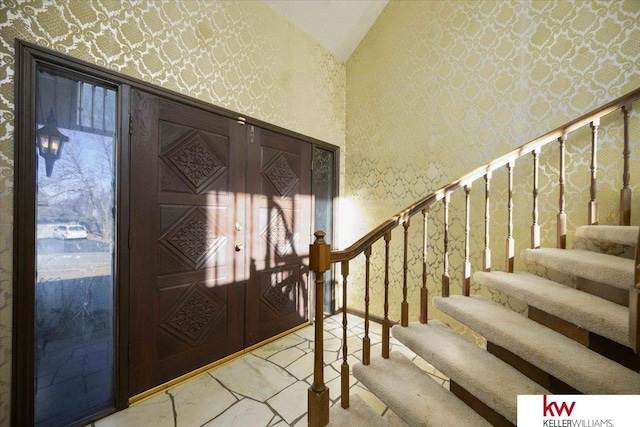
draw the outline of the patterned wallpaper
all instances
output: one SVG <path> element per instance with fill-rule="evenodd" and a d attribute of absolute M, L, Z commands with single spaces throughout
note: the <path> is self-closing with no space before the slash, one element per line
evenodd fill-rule
<path fill-rule="evenodd" d="M 345 146 L 345 65 L 300 30 L 278 15 L 261 1 L 155 0 L 1 0 L 0 5 L 0 374 L 0 426 L 9 425 L 11 354 L 11 336 L 13 200 L 14 38 L 20 38 L 243 114 L 340 146 Z"/>
<path fill-rule="evenodd" d="M 391 1 L 347 63 L 347 132 L 346 197 L 357 221 L 342 223 L 341 243 L 343 247 L 356 240 L 359 236 L 419 198 L 500 155 L 640 86 L 640 1 Z M 622 115 L 617 111 L 606 118 L 601 126 L 598 177 L 601 224 L 617 222 L 617 202 L 622 173 Z M 590 133 L 588 128 L 570 135 L 567 144 L 567 210 L 570 231 L 586 222 L 589 191 Z M 555 217 L 558 211 L 558 162 L 557 143 L 542 151 L 540 174 L 540 220 L 545 245 L 555 245 Z M 514 211 L 516 254 L 529 245 L 532 212 L 531 185 L 531 154 L 516 162 Z M 506 170 L 495 172 L 491 185 L 491 245 L 494 269 L 503 269 L 507 229 Z M 450 209 L 450 270 L 453 293 L 460 293 L 464 214 L 464 191 L 453 193 Z M 443 211 L 440 203 L 430 212 L 429 295 L 439 294 L 442 271 Z M 410 315 L 417 320 L 417 300 L 421 283 L 422 218 L 416 216 L 411 223 L 409 282 Z M 483 244 L 484 179 L 474 183 L 471 195 L 471 261 L 475 270 L 480 267 Z M 398 229 L 392 236 L 391 319 L 399 319 L 399 303 L 402 299 L 402 229 Z M 382 295 L 384 243 L 374 245 L 372 280 L 371 310 L 380 316 L 383 305 Z M 631 188 L 640 192 L 639 105 L 633 106 Z M 349 305 L 363 309 L 363 260 L 358 260 L 350 271 Z M 490 296 L 520 311 L 525 308 L 496 293 Z M 635 198 L 632 222 L 640 223 L 640 198 Z M 474 286 L 472 292 L 488 293 Z M 577 243 L 570 236 L 569 247 Z M 518 260 L 516 268 L 524 268 Z"/>
<path fill-rule="evenodd" d="M 345 189 L 341 207 L 343 214 L 339 244 L 342 248 L 404 206 L 462 174 L 540 134 L 640 85 L 640 1 L 391 1 L 346 66 L 259 1 L 47 0 L 3 0 L 0 4 L 0 258 L 0 426 L 8 425 L 11 331 L 13 188 L 13 109 L 14 38 L 21 38 L 247 115 L 344 147 L 342 163 Z M 601 136 L 599 196 L 602 222 L 612 223 L 617 213 L 614 204 L 620 185 L 620 114 L 614 114 L 604 122 Z M 545 230 L 552 226 L 557 208 L 557 166 L 555 150 L 543 151 L 541 173 L 541 224 Z M 506 174 L 497 172 L 492 183 L 492 244 L 495 268 L 502 268 L 504 248 Z M 526 245 L 530 220 L 530 182 L 522 179 L 530 165 L 522 160 L 516 164 L 515 218 L 518 249 Z M 461 192 L 452 196 L 451 220 L 452 228 L 451 254 L 452 292 L 459 292 L 463 216 Z M 569 137 L 567 158 L 571 182 L 588 182 L 588 134 Z M 586 191 L 574 183 L 567 187 L 570 229 L 586 221 Z M 393 233 L 392 319 L 397 317 L 402 267 L 400 259 L 401 233 Z M 442 255 L 442 210 L 440 205 L 431 212 L 429 235 L 436 244 L 429 252 L 429 264 L 435 266 Z M 350 278 L 349 306 L 361 307 L 362 269 L 353 265 Z M 472 191 L 473 226 L 481 226 L 484 198 L 480 181 Z M 417 257 L 410 261 L 410 299 L 415 299 L 422 265 Z M 382 244 L 374 247 L 373 281 L 381 282 Z M 381 313 L 380 286 L 372 288 L 372 311 Z M 433 271 L 428 283 L 432 295 L 439 291 L 440 271 Z M 632 152 L 632 178 L 640 175 L 640 152 Z M 639 141 L 639 105 L 635 106 L 632 141 Z M 473 231 L 471 246 L 475 249 L 482 247 L 482 232 Z M 410 252 L 420 254 L 420 236 L 410 240 Z M 635 202 L 633 222 L 638 223 L 640 206 Z M 544 233 L 544 242 L 554 241 L 554 232 Z M 412 221 L 412 229 L 421 230 L 420 220 Z M 479 256 L 474 254 L 472 261 L 477 268 Z M 415 319 L 415 302 L 410 307 Z"/>

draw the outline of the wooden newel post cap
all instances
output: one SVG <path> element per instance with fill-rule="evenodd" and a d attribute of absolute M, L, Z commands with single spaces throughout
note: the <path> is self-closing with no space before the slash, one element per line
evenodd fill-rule
<path fill-rule="evenodd" d="M 309 246 L 309 269 L 317 272 L 324 272 L 330 269 L 330 247 L 324 239 L 326 235 L 325 231 L 319 230 L 314 233 L 315 239 L 314 243 Z"/>

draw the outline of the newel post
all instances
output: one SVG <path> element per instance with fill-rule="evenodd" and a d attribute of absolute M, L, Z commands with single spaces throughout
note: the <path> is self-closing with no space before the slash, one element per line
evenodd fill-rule
<path fill-rule="evenodd" d="M 321 427 L 327 425 L 329 421 L 329 390 L 324 383 L 323 366 L 323 302 L 324 272 L 330 269 L 330 247 L 324 239 L 326 233 L 320 230 L 314 233 L 315 239 L 314 243 L 309 246 L 309 269 L 315 272 L 315 327 L 314 350 L 314 379 L 313 383 L 308 390 L 308 426 L 313 427 Z"/>

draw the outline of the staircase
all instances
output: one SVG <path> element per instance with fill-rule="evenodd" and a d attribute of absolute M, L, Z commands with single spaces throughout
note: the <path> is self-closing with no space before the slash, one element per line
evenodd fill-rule
<path fill-rule="evenodd" d="M 409 425 L 469 425 L 516 425 L 516 396 L 520 394 L 582 393 L 589 394 L 640 394 L 640 359 L 628 346 L 629 309 L 606 299 L 526 272 L 509 273 L 498 271 L 474 273 L 474 281 L 525 302 L 528 306 L 561 320 L 544 325 L 484 298 L 460 296 L 434 297 L 434 306 L 487 339 L 489 351 L 482 349 L 461 336 L 440 321 L 412 322 L 406 328 L 396 324 L 391 330 L 395 338 L 448 377 L 456 390 L 452 394 L 400 353 L 392 353 L 388 361 L 380 356 L 373 357 L 369 366 L 357 364 L 353 367 L 354 376 Z M 525 261 L 610 286 L 629 289 L 633 284 L 633 260 L 577 249 L 559 250 L 550 249 L 526 249 L 521 255 Z M 638 227 L 615 227 L 609 232 L 598 226 L 587 226 L 593 230 L 579 229 L 577 233 L 584 235 L 597 234 L 599 241 L 627 245 L 638 238 Z M 627 350 L 618 352 L 618 363 L 589 348 L 590 342 L 599 340 L 616 343 Z M 585 332 L 588 340 L 580 342 L 561 328 L 566 324 Z M 340 409 L 334 408 L 336 426 L 340 424 Z M 510 358 L 500 358 L 507 351 Z M 516 360 L 515 367 L 507 362 Z M 403 385 L 400 393 L 398 383 Z"/>
<path fill-rule="evenodd" d="M 629 148 L 628 116 L 633 100 L 640 98 L 639 89 L 474 171 L 404 210 L 344 251 L 330 251 L 321 231 L 316 233 L 316 242 L 310 248 L 310 269 L 316 273 L 316 295 L 321 296 L 324 276 L 331 263 L 340 263 L 343 280 L 343 300 L 346 301 L 350 260 L 361 254 L 365 256 L 365 321 L 362 360 L 350 367 L 347 355 L 347 316 L 342 317 L 344 327 L 341 402 L 328 409 L 328 393 L 322 379 L 322 321 L 317 319 L 314 383 L 309 390 L 309 425 L 362 426 L 386 425 L 383 419 L 358 398 L 349 399 L 349 372 L 410 426 L 512 426 L 517 424 L 517 395 L 568 394 L 640 394 L 639 295 L 639 227 L 630 225 Z M 595 196 L 597 129 L 601 117 L 621 107 L 625 117 L 625 181 L 620 194 L 620 225 L 599 225 Z M 592 177 L 588 224 L 575 229 L 576 248 L 566 248 L 567 224 L 564 208 L 564 145 L 569 131 L 589 123 L 593 131 L 591 173 Z M 560 203 L 557 221 L 557 247 L 540 247 L 540 227 L 538 221 L 538 161 L 541 146 L 558 139 L 560 158 L 559 181 Z M 533 153 L 533 220 L 530 249 L 521 250 L 520 258 L 528 271 L 514 271 L 513 220 L 512 216 L 513 164 L 523 154 Z M 439 200 L 444 204 L 444 239 L 441 294 L 430 299 L 439 317 L 463 325 L 486 340 L 486 348 L 480 347 L 459 334 L 441 320 L 432 319 L 427 312 L 427 254 L 429 246 L 427 231 L 429 208 Z M 489 184 L 492 168 L 506 165 L 509 172 L 507 241 L 505 271 L 492 271 L 489 244 Z M 382 322 L 382 355 L 370 355 L 369 320 L 370 261 L 372 243 L 381 240 L 385 242 L 384 315 Z M 462 295 L 450 295 L 448 214 L 450 194 L 459 189 L 465 189 L 464 261 L 462 267 Z M 423 284 L 420 294 L 420 321 L 408 322 L 408 230 L 411 216 L 421 211 L 424 217 Z M 485 178 L 485 244 L 482 267 L 472 275 L 469 246 L 469 193 L 472 182 L 481 177 Z M 391 231 L 401 225 L 404 230 L 403 293 L 400 322 L 392 325 L 389 315 L 389 258 Z M 391 352 L 389 342 L 392 336 L 450 379 L 450 388 L 445 388 L 400 352 Z M 470 291 L 472 283 L 522 302 L 527 309 L 520 313 Z M 560 283 L 550 279 L 558 274 L 572 279 Z M 598 249 L 612 247 L 622 248 L 615 255 Z M 321 312 L 322 297 L 316 297 L 316 312 Z"/>

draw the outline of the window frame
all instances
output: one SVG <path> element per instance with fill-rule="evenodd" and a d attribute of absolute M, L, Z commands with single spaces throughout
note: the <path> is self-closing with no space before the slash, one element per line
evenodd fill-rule
<path fill-rule="evenodd" d="M 33 425 L 35 418 L 35 286 L 37 189 L 36 177 L 37 169 L 37 149 L 35 144 L 36 116 L 36 74 L 38 69 L 45 69 L 54 73 L 116 90 L 116 122 L 115 126 L 116 148 L 116 207 L 114 297 L 115 398 L 113 406 L 77 421 L 74 425 L 81 425 L 128 406 L 128 351 L 128 268 L 120 268 L 128 264 L 129 253 L 124 236 L 128 236 L 128 187 L 129 155 L 128 110 L 130 88 L 121 81 L 114 80 L 109 73 L 102 72 L 96 67 L 20 40 L 16 40 L 15 108 L 14 211 L 13 320 L 12 332 L 13 342 L 11 424 L 15 426 Z"/>

